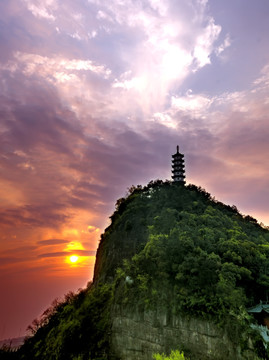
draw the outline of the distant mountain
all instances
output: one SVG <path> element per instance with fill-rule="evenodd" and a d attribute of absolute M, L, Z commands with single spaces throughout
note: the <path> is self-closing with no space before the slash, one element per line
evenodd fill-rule
<path fill-rule="evenodd" d="M 53 304 L 32 326 L 33 337 L 28 339 L 18 353 L 19 359 L 95 359 L 150 360 L 153 353 L 170 353 L 171 349 L 183 350 L 192 359 L 224 360 L 267 359 L 268 355 L 261 336 L 251 325 L 255 319 L 247 312 L 247 308 L 267 299 L 269 286 L 269 229 L 260 226 L 254 218 L 240 214 L 235 206 L 228 206 L 216 200 L 204 190 L 196 186 L 171 183 L 158 180 L 143 187 L 131 187 L 127 196 L 118 200 L 115 211 L 111 218 L 111 224 L 102 235 L 97 254 L 93 283 L 77 294 L 67 294 L 64 302 Z"/>

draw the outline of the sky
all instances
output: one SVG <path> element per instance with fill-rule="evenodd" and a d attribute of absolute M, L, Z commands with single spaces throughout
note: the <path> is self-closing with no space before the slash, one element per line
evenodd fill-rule
<path fill-rule="evenodd" d="M 55 298 L 61 299 L 67 292 L 83 288 L 92 279 L 96 250 L 101 234 L 109 224 L 116 200 L 125 195 L 128 187 L 139 184 L 146 185 L 150 180 L 171 178 L 171 155 L 176 152 L 176 145 L 185 156 L 187 182 L 204 188 L 219 200 L 230 205 L 236 205 L 242 214 L 249 214 L 265 225 L 269 225 L 269 44 L 269 0 L 40 0 L 1 0 L 0 5 L 0 289 L 0 339 L 23 336 L 27 326 L 47 308 Z"/>

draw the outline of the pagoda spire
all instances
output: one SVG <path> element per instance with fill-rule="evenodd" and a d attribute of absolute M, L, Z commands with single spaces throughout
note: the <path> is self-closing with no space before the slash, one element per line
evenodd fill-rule
<path fill-rule="evenodd" d="M 177 144 L 177 152 L 173 155 L 172 156 L 172 178 L 174 182 L 185 184 L 185 170 L 184 159 L 184 155 L 179 152 L 179 147 Z"/>

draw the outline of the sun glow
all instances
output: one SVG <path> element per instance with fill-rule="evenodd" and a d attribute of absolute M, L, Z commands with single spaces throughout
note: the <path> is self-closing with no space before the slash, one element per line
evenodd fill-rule
<path fill-rule="evenodd" d="M 69 261 L 74 264 L 75 263 L 79 260 L 79 257 L 76 255 L 72 255 L 69 257 Z"/>
<path fill-rule="evenodd" d="M 73 242 L 68 243 L 66 247 L 66 250 L 69 251 L 80 250 L 84 250 L 84 248 L 82 244 L 80 242 L 76 241 L 71 241 Z"/>

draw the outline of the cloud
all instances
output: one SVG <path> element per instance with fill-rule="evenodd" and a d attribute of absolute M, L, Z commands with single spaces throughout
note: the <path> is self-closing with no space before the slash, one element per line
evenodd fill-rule
<path fill-rule="evenodd" d="M 68 59 L 61 57 L 55 57 L 51 58 L 44 56 L 36 54 L 30 54 L 19 52 L 14 52 L 14 59 L 6 64 L 3 68 L 15 72 L 20 66 L 20 71 L 25 75 L 29 76 L 34 74 L 38 71 L 38 75 L 43 77 L 49 81 L 53 78 L 55 82 L 63 82 L 75 80 L 79 81 L 76 74 L 80 71 L 89 71 L 102 76 L 105 78 L 109 77 L 111 71 L 104 66 L 103 65 L 95 64 L 91 60 L 75 59 Z"/>
<path fill-rule="evenodd" d="M 64 251 L 60 252 L 56 252 L 40 254 L 39 257 L 42 258 L 57 257 L 61 257 L 70 255 L 72 253 L 76 253 L 76 255 L 83 256 L 87 256 L 87 257 L 91 256 L 95 256 L 96 252 L 97 251 L 81 250 L 75 250 L 71 252 Z"/>
<path fill-rule="evenodd" d="M 15 61 L 24 63 L 24 72 L 28 74 L 38 70 L 39 74 L 55 82 L 57 87 L 76 107 L 74 103 L 76 95 L 82 95 L 86 102 L 93 101 L 95 108 L 100 100 L 93 91 L 91 84 L 82 80 L 78 75 L 77 70 L 90 71 L 110 79 L 105 90 L 101 83 L 91 78 L 100 86 L 103 92 L 107 92 L 107 100 L 118 96 L 118 104 L 116 108 L 108 101 L 108 111 L 113 110 L 119 115 L 119 111 L 127 101 L 132 99 L 134 111 L 140 109 L 147 113 L 152 108 L 160 110 L 165 103 L 168 91 L 175 81 L 179 86 L 193 69 L 201 68 L 209 62 L 209 57 L 214 48 L 214 43 L 218 37 L 220 26 L 214 24 L 214 20 L 206 15 L 205 2 L 196 1 L 193 7 L 187 0 L 180 3 L 169 2 L 165 5 L 159 2 L 150 2 L 144 1 L 139 3 L 132 1 L 121 5 L 114 1 L 105 4 L 98 1 L 89 1 L 87 6 L 76 11 L 70 21 L 73 29 L 71 37 L 87 43 L 87 53 L 81 53 L 79 58 L 53 58 L 35 53 L 17 53 Z M 53 16 L 57 18 L 57 37 L 66 34 L 64 17 L 66 13 L 72 14 L 73 6 L 71 2 L 66 2 L 61 14 L 53 2 L 43 4 L 47 11 L 53 8 Z M 91 21 L 86 22 L 82 9 L 90 15 Z M 78 46 L 75 42 L 71 48 L 73 53 L 78 53 Z M 151 94 L 150 99 L 142 96 L 146 92 Z M 193 17 L 191 25 L 185 18 Z M 63 84 L 70 86 L 70 90 L 62 88 Z M 105 48 L 101 45 L 109 42 L 109 48 Z M 102 64 L 101 56 L 106 59 L 106 64 Z M 85 29 L 90 24 L 94 24 L 92 29 Z M 95 58 L 89 59 L 90 54 L 96 54 Z M 95 40 L 96 36 L 99 41 L 98 46 Z M 28 6 L 33 3 L 28 0 Z"/>
<path fill-rule="evenodd" d="M 89 1 L 86 5 L 78 2 L 75 7 L 71 1 L 67 1 L 60 8 L 56 1 L 36 2 L 27 0 L 23 1 L 34 17 L 25 16 L 22 27 L 28 30 L 28 24 L 33 29 L 37 28 L 37 32 L 41 38 L 49 37 L 51 42 L 45 42 L 45 46 L 42 50 L 37 39 L 33 38 L 32 51 L 28 48 L 17 50 L 19 43 L 14 44 L 13 55 L 1 68 L 14 76 L 22 73 L 31 79 L 35 76 L 53 86 L 70 108 L 83 123 L 94 113 L 104 120 L 119 119 L 124 122 L 129 118 L 129 126 L 137 126 L 136 121 L 131 120 L 130 113 L 136 118 L 142 116 L 152 117 L 152 112 L 161 113 L 169 100 L 169 93 L 173 87 L 180 85 L 191 72 L 203 67 L 210 62 L 210 55 L 214 52 L 215 44 L 220 32 L 220 26 L 215 24 L 214 19 L 207 14 L 206 1 L 196 1 L 192 4 L 186 0 L 179 3 L 170 1 L 165 4 L 158 1 L 129 1 L 123 4 L 113 1 L 106 3 L 98 1 Z M 38 24 L 38 18 L 44 19 L 44 23 Z M 72 37 L 74 42 L 67 41 L 67 37 Z M 56 51 L 64 55 L 55 56 Z M 191 23 L 186 19 L 193 18 Z M 145 97 L 144 93 L 151 94 Z"/>
<path fill-rule="evenodd" d="M 256 78 L 253 84 L 254 86 L 252 92 L 255 93 L 258 91 L 264 90 L 267 91 L 269 87 L 269 64 L 267 64 L 262 68 L 261 72 L 260 77 Z M 268 99 L 267 100 L 268 102 Z"/>
<path fill-rule="evenodd" d="M 42 245 L 54 245 L 65 244 L 69 242 L 68 240 L 62 239 L 48 239 L 46 240 L 42 240 L 37 242 L 37 244 Z"/>
<path fill-rule="evenodd" d="M 1 218 L 0 222 L 2 226 L 13 226 L 14 228 L 22 226 L 27 226 L 34 227 L 32 226 L 49 227 L 54 227 L 59 225 L 64 222 L 68 220 L 68 215 L 55 211 L 55 204 L 52 203 L 50 207 L 46 206 L 42 206 L 26 205 L 22 207 L 13 208 L 4 210 L 0 212 Z"/>
<path fill-rule="evenodd" d="M 94 226 L 90 225 L 89 225 L 87 229 L 89 230 L 87 231 L 91 233 L 92 232 L 99 232 L 100 230 L 100 229 Z"/>
<path fill-rule="evenodd" d="M 206 17 L 204 13 L 205 9 L 203 4 L 199 2 L 195 11 L 184 1 L 178 6 L 171 2 L 165 7 L 160 8 L 159 4 L 155 3 L 153 9 L 144 4 L 143 10 L 137 3 L 129 2 L 128 7 L 133 7 L 133 11 L 128 12 L 129 16 L 120 16 L 125 8 L 119 8 L 113 1 L 110 9 L 115 15 L 116 21 L 122 26 L 127 25 L 129 29 L 135 27 L 139 28 L 141 35 L 139 48 L 134 47 L 130 54 L 133 62 L 129 61 L 129 67 L 121 74 L 121 78 L 116 78 L 113 86 L 118 89 L 122 89 L 129 92 L 133 92 L 133 98 L 138 99 L 140 107 L 146 111 L 156 110 L 160 110 L 164 104 L 171 86 L 180 85 L 190 73 L 204 66 L 211 62 L 209 58 L 214 48 L 214 43 L 218 38 L 221 28 L 215 24 L 213 19 Z M 191 26 L 186 21 L 184 17 L 186 14 L 194 17 Z M 143 97 L 144 93 L 151 94 L 150 98 Z M 156 17 L 156 10 L 158 14 Z"/>
<path fill-rule="evenodd" d="M 33 15 L 39 18 L 44 18 L 48 20 L 53 20 L 54 22 L 56 18 L 53 14 L 54 10 L 58 9 L 57 8 L 57 2 L 53 0 L 37 1 L 34 2 L 30 0 L 23 0 Z"/>
<path fill-rule="evenodd" d="M 231 46 L 231 41 L 230 36 L 231 35 L 227 34 L 226 37 L 225 37 L 223 42 L 220 46 L 216 48 L 215 52 L 217 56 L 220 56 L 223 52 L 226 49 Z"/>
<path fill-rule="evenodd" d="M 193 70 L 195 71 L 200 68 L 205 66 L 206 65 L 211 63 L 210 58 L 210 56 L 213 50 L 213 45 L 214 43 L 218 38 L 221 31 L 221 26 L 216 25 L 213 18 L 210 18 L 209 22 L 207 26 L 204 30 L 201 35 L 197 37 L 196 43 L 194 49 L 194 59 L 196 63 L 196 68 Z"/>
<path fill-rule="evenodd" d="M 214 98 L 211 98 L 202 94 L 192 94 L 192 90 L 189 90 L 185 96 L 178 97 L 174 96 L 171 99 L 171 106 L 172 112 L 176 112 L 179 111 L 186 114 L 191 117 L 198 117 L 202 118 L 209 113 L 208 112 L 208 111 L 211 105 L 214 101 Z"/>
<path fill-rule="evenodd" d="M 0 261 L 1 267 L 6 267 L 4 266 L 12 265 L 18 263 L 25 262 L 29 261 L 29 259 L 24 257 L 0 257 Z"/>

